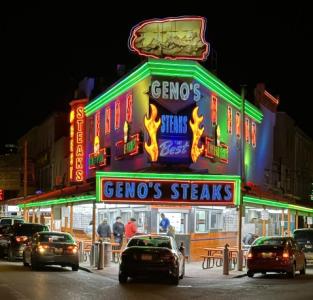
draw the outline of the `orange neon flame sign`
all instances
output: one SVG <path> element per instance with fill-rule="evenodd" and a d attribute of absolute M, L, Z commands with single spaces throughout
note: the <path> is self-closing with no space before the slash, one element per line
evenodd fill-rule
<path fill-rule="evenodd" d="M 193 162 L 196 162 L 198 158 L 202 153 L 204 149 L 204 146 L 198 147 L 198 144 L 204 130 L 204 127 L 200 128 L 200 124 L 203 120 L 203 116 L 198 116 L 198 111 L 199 107 L 195 107 L 192 113 L 193 123 L 190 119 L 189 124 L 193 133 L 193 137 L 191 151 L 191 157 Z"/>
<path fill-rule="evenodd" d="M 150 156 L 151 161 L 153 162 L 157 161 L 159 154 L 159 152 L 157 140 L 157 131 L 161 124 L 161 120 L 156 121 L 158 111 L 157 110 L 156 106 L 152 104 L 150 104 L 151 112 L 150 118 L 147 118 L 147 116 L 145 116 L 144 123 L 149 135 L 150 139 L 150 145 L 148 145 L 145 141 L 144 145 L 145 149 Z"/>

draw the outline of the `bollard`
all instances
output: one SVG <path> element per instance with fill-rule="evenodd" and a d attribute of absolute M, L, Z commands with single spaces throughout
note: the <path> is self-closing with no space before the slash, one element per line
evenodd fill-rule
<path fill-rule="evenodd" d="M 242 271 L 243 267 L 243 250 L 241 249 L 239 249 L 238 254 L 238 262 L 237 269 L 238 271 Z"/>
<path fill-rule="evenodd" d="M 229 275 L 229 251 L 228 249 L 229 245 L 227 244 L 226 243 L 223 253 L 223 275 Z"/>
<path fill-rule="evenodd" d="M 112 256 L 112 244 L 108 242 L 104 242 L 103 245 L 103 253 L 104 251 L 103 260 L 103 266 L 105 267 L 110 265 L 111 264 Z"/>
<path fill-rule="evenodd" d="M 79 262 L 83 262 L 84 260 L 84 245 L 83 241 L 79 241 L 79 246 L 78 244 L 79 252 Z"/>
<path fill-rule="evenodd" d="M 90 265 L 92 266 L 96 266 L 98 265 L 99 255 L 99 242 L 95 242 L 92 246 L 92 252 L 90 261 Z"/>
<path fill-rule="evenodd" d="M 102 270 L 103 269 L 104 259 L 104 245 L 102 241 L 100 241 L 99 244 L 98 259 L 98 270 Z"/>

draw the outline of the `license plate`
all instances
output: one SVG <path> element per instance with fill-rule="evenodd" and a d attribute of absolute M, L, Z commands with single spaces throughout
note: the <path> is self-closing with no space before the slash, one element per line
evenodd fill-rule
<path fill-rule="evenodd" d="M 63 253 L 63 249 L 61 248 L 55 248 L 55 251 L 54 249 L 55 254 L 59 254 Z"/>
<path fill-rule="evenodd" d="M 264 252 L 262 254 L 263 259 L 264 258 L 271 258 L 273 256 L 272 253 L 268 252 L 270 253 Z"/>
<path fill-rule="evenodd" d="M 148 261 L 152 260 L 152 255 L 147 254 L 143 254 L 142 253 L 141 258 L 143 261 Z"/>

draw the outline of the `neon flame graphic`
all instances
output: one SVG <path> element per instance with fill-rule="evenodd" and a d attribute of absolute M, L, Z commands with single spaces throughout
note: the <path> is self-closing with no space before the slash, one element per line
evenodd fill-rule
<path fill-rule="evenodd" d="M 150 156 L 152 162 L 153 162 L 157 161 L 159 153 L 159 152 L 156 135 L 157 135 L 158 128 L 159 128 L 161 124 L 161 120 L 156 121 L 157 114 L 158 112 L 156 106 L 150 103 L 151 113 L 149 120 L 145 115 L 144 123 L 149 135 L 150 139 L 150 145 L 149 145 L 145 142 L 144 147 L 145 145 L 145 149 Z"/>
<path fill-rule="evenodd" d="M 204 130 L 204 127 L 200 128 L 199 126 L 200 124 L 203 120 L 203 116 L 198 116 L 198 111 L 199 107 L 195 107 L 192 113 L 192 117 L 194 121 L 190 120 L 189 123 L 193 133 L 193 138 L 191 150 L 191 157 L 193 162 L 196 162 L 198 158 L 201 154 L 203 152 L 204 146 L 202 145 L 199 149 L 198 144 Z"/>

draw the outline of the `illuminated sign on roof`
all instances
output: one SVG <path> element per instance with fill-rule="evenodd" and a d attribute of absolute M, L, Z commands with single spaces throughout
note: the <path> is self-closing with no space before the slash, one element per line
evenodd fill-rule
<path fill-rule="evenodd" d="M 161 19 L 146 20 L 133 28 L 129 40 L 129 48 L 140 55 L 155 58 L 180 59 L 201 60 L 205 60 L 209 53 L 209 45 L 205 40 L 205 32 L 206 20 L 202 17 L 197 16 L 193 17 L 176 17 Z"/>

